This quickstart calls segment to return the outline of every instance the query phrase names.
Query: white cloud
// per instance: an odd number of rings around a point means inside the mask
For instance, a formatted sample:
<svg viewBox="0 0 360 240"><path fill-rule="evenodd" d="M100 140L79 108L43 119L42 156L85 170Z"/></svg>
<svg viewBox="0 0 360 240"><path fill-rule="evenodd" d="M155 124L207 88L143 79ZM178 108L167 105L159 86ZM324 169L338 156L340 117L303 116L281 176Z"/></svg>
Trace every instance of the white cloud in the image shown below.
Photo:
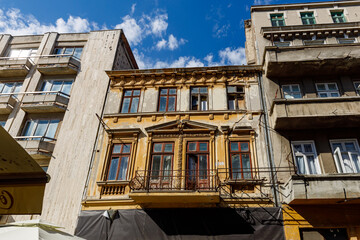
<svg viewBox="0 0 360 240"><path fill-rule="evenodd" d="M272 0L254 0L254 4L252 5L267 5L271 4Z"/></svg>
<svg viewBox="0 0 360 240"><path fill-rule="evenodd" d="M162 36L163 33L166 32L168 25L167 21L168 19L168 15L166 14L159 14L161 15L157 15L153 18L150 18L150 25L151 31L154 35L158 36Z"/></svg>
<svg viewBox="0 0 360 240"><path fill-rule="evenodd" d="M132 4L131 9L131 13L129 14L133 15L135 11L136 6L136 2L135 4Z"/></svg>
<svg viewBox="0 0 360 240"><path fill-rule="evenodd" d="M32 15L26 15L22 14L20 10L15 8L13 8L6 11L0 10L0 32L15 35L20 35L41 34L52 31L57 32L63 33L74 32L86 32L98 28L97 24L93 22L90 22L86 19L79 17L69 16L67 20L65 20L62 18L57 19L55 24L42 24Z"/></svg>
<svg viewBox="0 0 360 240"><path fill-rule="evenodd" d="M220 27L218 23L216 23L213 28L213 36L219 38L228 36L227 35L228 31L230 28L230 24L226 24L221 26Z"/></svg>
<svg viewBox="0 0 360 240"><path fill-rule="evenodd" d="M170 34L168 40L163 39L157 42L156 47L158 50L165 49L173 50L177 49L180 45L182 45L186 43L186 40L182 38L178 40L173 34Z"/></svg>
<svg viewBox="0 0 360 240"><path fill-rule="evenodd" d="M143 31L139 25L138 24L136 20L128 15L126 15L126 16L122 18L123 22L115 26L115 29L123 29L124 32L130 44L132 44L136 46L138 44L142 41L143 35L142 33Z"/></svg>
<svg viewBox="0 0 360 240"><path fill-rule="evenodd" d="M231 65L241 65L246 64L245 48L241 47L234 49L230 49L232 48L228 47L224 49L219 51L219 56L221 60L221 64L224 65L230 64Z"/></svg>

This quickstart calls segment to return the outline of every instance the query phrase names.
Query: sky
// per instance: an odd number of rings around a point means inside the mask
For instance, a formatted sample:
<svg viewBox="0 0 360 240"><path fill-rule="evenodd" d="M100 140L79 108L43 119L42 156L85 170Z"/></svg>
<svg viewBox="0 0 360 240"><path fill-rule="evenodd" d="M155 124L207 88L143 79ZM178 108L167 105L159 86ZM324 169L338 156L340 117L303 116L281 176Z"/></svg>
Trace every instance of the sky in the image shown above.
<svg viewBox="0 0 360 240"><path fill-rule="evenodd" d="M59 1L51 0L0 0L0 32L15 35L24 35L41 34L52 31L63 33L76 32L87 32L92 30L115 29L123 29L136 59L140 69L149 68L194 67L228 65L239 65L246 64L244 44L245 44L244 21L250 18L250 6L255 5L306 2L314 2L320 0L132 0L95 1L91 0L63 0Z"/></svg>

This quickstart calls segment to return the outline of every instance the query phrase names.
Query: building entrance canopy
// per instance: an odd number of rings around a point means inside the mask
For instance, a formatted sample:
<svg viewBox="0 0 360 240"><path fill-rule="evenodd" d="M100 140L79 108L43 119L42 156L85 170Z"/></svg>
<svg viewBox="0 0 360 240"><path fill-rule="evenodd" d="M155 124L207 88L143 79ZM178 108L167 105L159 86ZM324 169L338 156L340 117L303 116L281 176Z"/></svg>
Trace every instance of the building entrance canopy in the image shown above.
<svg viewBox="0 0 360 240"><path fill-rule="evenodd" d="M49 177L28 153L0 126L0 215L13 214L40 214L41 212L45 185L48 181Z"/></svg>

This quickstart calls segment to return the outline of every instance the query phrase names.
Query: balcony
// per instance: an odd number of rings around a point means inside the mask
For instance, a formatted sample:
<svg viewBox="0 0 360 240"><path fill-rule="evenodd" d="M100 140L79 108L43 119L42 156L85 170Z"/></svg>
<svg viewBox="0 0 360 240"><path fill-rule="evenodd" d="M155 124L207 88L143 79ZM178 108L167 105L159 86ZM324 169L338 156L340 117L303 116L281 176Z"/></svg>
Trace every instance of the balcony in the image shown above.
<svg viewBox="0 0 360 240"><path fill-rule="evenodd" d="M177 204L195 204L199 203L204 204L214 204L220 202L220 196L218 190L219 182L216 171L210 170L203 170L205 171L182 170L154 171L138 170L135 177L130 182L131 191L128 196L133 199L136 203L147 207L165 203Z"/></svg>
<svg viewBox="0 0 360 240"><path fill-rule="evenodd" d="M1 94L0 97L0 114L7 114L11 113L17 101L13 94Z"/></svg>
<svg viewBox="0 0 360 240"><path fill-rule="evenodd" d="M28 73L30 70L33 64L31 59L29 58L17 58L1 57L0 60L0 78L17 77L25 77Z"/></svg>
<svg viewBox="0 0 360 240"><path fill-rule="evenodd" d="M360 68L360 43L350 44L346 45L342 44L327 44L303 46L277 47L270 46L265 48L265 71L267 77L290 77L325 75L331 75L342 74L345 72L348 74L356 74L358 69Z"/></svg>
<svg viewBox="0 0 360 240"><path fill-rule="evenodd" d="M69 95L58 91L42 91L40 92L29 92L23 93L24 95L21 106L21 109L28 113L33 113L56 112L65 112L69 101Z"/></svg>
<svg viewBox="0 0 360 240"><path fill-rule="evenodd" d="M314 204L360 204L360 174L327 174L325 175L292 175L288 182L284 184L283 189L284 202L287 204L299 205Z"/></svg>
<svg viewBox="0 0 360 240"><path fill-rule="evenodd" d="M51 156L53 152L55 145L56 139L51 138L43 136L17 136L19 137L14 137L21 146L35 159L49 159Z"/></svg>
<svg viewBox="0 0 360 240"><path fill-rule="evenodd" d="M79 59L72 55L42 55L44 56L40 56L38 61L37 66L38 71L45 75L71 74L77 74L80 68L80 61Z"/></svg>
<svg viewBox="0 0 360 240"><path fill-rule="evenodd" d="M358 127L360 122L360 97L356 96L357 97L340 97L324 98L280 99L274 99L270 112L270 118L273 126L272 127L276 129L300 129L327 128L343 126L350 127Z"/></svg>

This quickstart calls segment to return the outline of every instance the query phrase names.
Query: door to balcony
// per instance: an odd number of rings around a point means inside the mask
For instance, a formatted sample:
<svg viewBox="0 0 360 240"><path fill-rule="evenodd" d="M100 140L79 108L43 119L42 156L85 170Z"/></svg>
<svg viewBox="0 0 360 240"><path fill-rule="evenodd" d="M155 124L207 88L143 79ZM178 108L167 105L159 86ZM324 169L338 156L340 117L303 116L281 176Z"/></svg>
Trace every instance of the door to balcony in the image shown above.
<svg viewBox="0 0 360 240"><path fill-rule="evenodd" d="M189 154L187 160L186 181L186 190L190 190L209 189L210 184L209 182L208 155L198 154Z"/></svg>

